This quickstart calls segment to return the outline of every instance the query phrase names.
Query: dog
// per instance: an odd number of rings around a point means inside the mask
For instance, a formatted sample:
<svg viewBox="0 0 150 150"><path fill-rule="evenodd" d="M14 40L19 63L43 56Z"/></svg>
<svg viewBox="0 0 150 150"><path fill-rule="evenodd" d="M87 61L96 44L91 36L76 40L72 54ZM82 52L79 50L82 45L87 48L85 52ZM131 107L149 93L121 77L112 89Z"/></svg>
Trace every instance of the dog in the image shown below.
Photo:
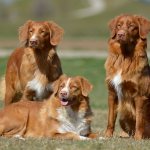
<svg viewBox="0 0 150 150"><path fill-rule="evenodd" d="M59 78L62 73L61 63L58 56L56 52L56 47L59 43L63 35L64 30L55 23L53 22L43 21L39 22L28 20L19 30L19 40L24 46L16 49L11 55L8 61L7 66L5 78L5 84L6 88L4 102L5 100L5 105L15 102L21 99L23 94L23 99L34 100L43 99L48 97L52 92L51 86L54 81Z"/></svg>
<svg viewBox="0 0 150 150"><path fill-rule="evenodd" d="M139 140L143 138L150 138L150 113L149 109L150 103L150 69L147 55L146 51L147 45L147 36L150 30L150 21L145 18L141 16L124 14L117 17L111 20L109 25L111 33L111 36L108 43L109 47L109 54L107 59L105 63L106 75L106 81L108 89L108 107L109 107L107 128L105 134L106 137L112 137L114 131L117 114L118 111L120 115L120 125L124 134L125 132L128 136L132 136L136 139Z"/></svg>
<svg viewBox="0 0 150 150"><path fill-rule="evenodd" d="M92 86L86 78L78 76L74 77L67 77L66 75L62 75L60 78L53 83L54 92L47 100L43 101L26 101L22 100L18 102L10 104L4 108L0 112L0 135L7 137L17 137L21 138L32 137L48 137L54 139L62 139L83 140L91 139L97 137L97 134L91 132L91 121L93 114L90 106L88 94L92 90Z"/></svg>

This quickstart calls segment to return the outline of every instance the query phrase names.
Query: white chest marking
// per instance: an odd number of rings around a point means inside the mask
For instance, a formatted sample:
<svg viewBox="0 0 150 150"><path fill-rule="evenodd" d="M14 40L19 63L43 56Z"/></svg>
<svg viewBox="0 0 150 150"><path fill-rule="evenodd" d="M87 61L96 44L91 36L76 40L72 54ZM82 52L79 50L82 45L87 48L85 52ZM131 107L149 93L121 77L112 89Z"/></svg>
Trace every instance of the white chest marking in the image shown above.
<svg viewBox="0 0 150 150"><path fill-rule="evenodd" d="M60 128L58 130L59 133L73 132L73 133L84 136L85 134L86 136L89 132L89 124L87 124L85 119L84 118L85 113L80 113L82 112L76 113L78 112L73 112L73 111L69 105L67 108L60 108L57 110L59 115L58 119L61 123Z"/></svg>
<svg viewBox="0 0 150 150"><path fill-rule="evenodd" d="M117 73L114 77L111 82L115 89L117 93L119 100L122 96L122 92L121 85L120 85L122 81L121 75L121 71Z"/></svg>
<svg viewBox="0 0 150 150"><path fill-rule="evenodd" d="M42 98L45 92L48 91L52 91L52 85L50 83L46 85L42 85L38 79L34 78L34 79L30 81L27 83L27 87L32 90L36 91L36 94L37 98Z"/></svg>

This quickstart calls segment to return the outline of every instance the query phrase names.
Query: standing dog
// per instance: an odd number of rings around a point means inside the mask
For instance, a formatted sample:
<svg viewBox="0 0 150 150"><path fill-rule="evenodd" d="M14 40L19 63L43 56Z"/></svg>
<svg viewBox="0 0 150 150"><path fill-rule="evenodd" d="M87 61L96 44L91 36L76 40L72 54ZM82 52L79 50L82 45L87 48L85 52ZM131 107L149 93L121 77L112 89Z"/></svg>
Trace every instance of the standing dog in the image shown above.
<svg viewBox="0 0 150 150"><path fill-rule="evenodd" d="M0 135L8 137L47 137L59 139L70 139L83 140L96 137L96 134L91 132L91 122L92 114L89 102L88 94L92 90L92 86L89 81L82 77L69 77L62 75L58 80L54 82L54 92L52 96L47 100L42 102L32 101L20 101L16 103L11 104L7 106L2 110L0 112Z"/></svg>
<svg viewBox="0 0 150 150"><path fill-rule="evenodd" d="M6 72L5 81L6 85L5 98L5 106L13 102L18 101L23 93L23 99L34 100L41 99L45 98L49 96L52 90L51 85L62 73L61 65L60 61L56 52L56 47L60 41L63 34L63 29L53 22L46 22L48 21L43 22L27 21L19 30L19 37L20 41L24 46L21 48L17 48L11 55L8 61Z"/></svg>
<svg viewBox="0 0 150 150"><path fill-rule="evenodd" d="M146 52L147 42L147 38L146 40L147 35L150 30L150 21L149 21L143 17L134 15L122 15L113 19L110 23L111 37L109 41L109 55L107 59L105 64L106 72L106 80L108 87L108 104L109 108L108 119L108 123L106 133L105 132L106 137L111 137L113 134L117 113L118 111L120 114L120 123L122 130L130 136L133 135L135 139L150 138L150 109L149 111L150 103L150 69Z"/></svg>

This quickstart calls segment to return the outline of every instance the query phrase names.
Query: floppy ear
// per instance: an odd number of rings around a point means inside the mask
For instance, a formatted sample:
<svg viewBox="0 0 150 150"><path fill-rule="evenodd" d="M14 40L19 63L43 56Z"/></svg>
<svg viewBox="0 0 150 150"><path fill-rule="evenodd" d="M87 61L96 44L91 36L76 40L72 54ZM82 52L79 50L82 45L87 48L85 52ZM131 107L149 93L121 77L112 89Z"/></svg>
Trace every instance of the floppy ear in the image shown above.
<svg viewBox="0 0 150 150"><path fill-rule="evenodd" d="M143 17L139 16L135 16L137 19L139 27L139 34L142 39L146 39L147 35L150 31L150 21Z"/></svg>
<svg viewBox="0 0 150 150"><path fill-rule="evenodd" d="M78 77L80 78L81 86L82 95L86 97L87 97L90 92L91 91L93 87L91 83L86 79L82 77Z"/></svg>
<svg viewBox="0 0 150 150"><path fill-rule="evenodd" d="M111 20L108 25L111 32L111 38L113 38L116 34L116 19L115 18Z"/></svg>
<svg viewBox="0 0 150 150"><path fill-rule="evenodd" d="M28 35L29 31L28 33L29 28L29 24L30 25L32 21L30 20L28 20L24 25L19 28L19 39L20 43L21 43L25 46L27 43L28 39Z"/></svg>
<svg viewBox="0 0 150 150"><path fill-rule="evenodd" d="M66 75L62 75L55 81L54 81L52 86L53 88L53 94L56 95L58 93L59 87L60 84L64 77L65 79Z"/></svg>
<svg viewBox="0 0 150 150"><path fill-rule="evenodd" d="M62 28L55 23L53 22L47 22L50 30L50 41L51 45L55 46L58 45L58 44L60 41L63 35L64 31Z"/></svg>
<svg viewBox="0 0 150 150"><path fill-rule="evenodd" d="M112 19L108 24L109 28L111 32L111 38L114 38L116 34L116 28L118 19L122 17L123 16L125 15L123 14L120 15Z"/></svg>

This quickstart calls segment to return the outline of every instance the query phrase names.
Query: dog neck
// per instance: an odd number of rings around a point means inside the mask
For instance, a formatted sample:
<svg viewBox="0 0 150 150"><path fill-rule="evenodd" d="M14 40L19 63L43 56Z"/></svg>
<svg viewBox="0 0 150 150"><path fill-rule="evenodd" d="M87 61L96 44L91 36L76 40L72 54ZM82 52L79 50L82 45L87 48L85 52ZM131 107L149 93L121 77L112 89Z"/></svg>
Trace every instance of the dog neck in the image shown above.
<svg viewBox="0 0 150 150"><path fill-rule="evenodd" d="M111 39L109 40L110 48L110 52L116 55L120 55L120 54L125 58L130 58L134 57L134 56L142 53L145 54L145 50L147 46L147 41L148 40L139 38L133 42L124 43L120 43L115 40L116 39Z"/></svg>
<svg viewBox="0 0 150 150"><path fill-rule="evenodd" d="M35 61L37 65L39 70L40 70L40 72L46 75L51 74L49 73L54 72L50 70L53 69L53 63L52 63L56 55L57 55L55 49L52 48L50 49L37 50L30 48L26 48L29 50L25 52L27 53L26 54L29 59L30 59L31 63ZM47 77L49 77L48 75Z"/></svg>

